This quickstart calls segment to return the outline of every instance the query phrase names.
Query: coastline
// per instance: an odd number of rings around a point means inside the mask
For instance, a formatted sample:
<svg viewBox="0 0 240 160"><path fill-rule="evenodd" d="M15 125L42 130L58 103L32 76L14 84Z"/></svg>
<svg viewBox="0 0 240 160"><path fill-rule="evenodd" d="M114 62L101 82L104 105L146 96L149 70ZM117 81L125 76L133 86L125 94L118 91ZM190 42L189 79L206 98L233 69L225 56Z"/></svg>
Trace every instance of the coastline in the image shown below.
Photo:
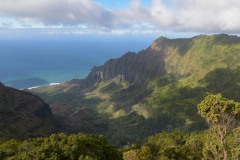
<svg viewBox="0 0 240 160"><path fill-rule="evenodd" d="M27 88L29 90L35 89L40 87L49 86L54 86L62 84L60 83L54 82L56 83L50 83L47 85L40 85Z"/></svg>

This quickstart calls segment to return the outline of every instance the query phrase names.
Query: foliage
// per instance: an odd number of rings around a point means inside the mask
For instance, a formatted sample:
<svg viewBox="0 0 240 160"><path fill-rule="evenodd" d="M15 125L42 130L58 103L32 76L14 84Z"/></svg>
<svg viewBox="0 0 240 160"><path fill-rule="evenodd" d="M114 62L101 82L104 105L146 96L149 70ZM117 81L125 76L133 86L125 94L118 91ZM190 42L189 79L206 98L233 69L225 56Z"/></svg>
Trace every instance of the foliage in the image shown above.
<svg viewBox="0 0 240 160"><path fill-rule="evenodd" d="M216 93L221 93L224 97L232 99L236 101L240 101L240 68L239 64L240 60L240 37L221 34L219 35L202 35L191 38L175 39L170 39L162 37L158 39L147 49L142 51L137 54L127 54L117 59L111 60L99 67L95 67L85 80L78 80L67 82L61 85L39 88L34 90L38 94L48 103L55 106L70 105L68 111L64 112L57 110L56 115L60 115L64 117L63 121L65 125L69 125L77 131L82 131L90 133L104 134L108 138L114 143L120 145L130 143L140 138L146 139L150 135L154 134L161 131L169 131L176 128L179 128L186 132L197 131L206 129L205 121L197 113L197 104L203 100L207 92ZM94 116L90 114L90 118L83 119L82 122L83 127L78 127L78 117L72 116L84 107L93 109L98 115ZM91 78L101 72L102 80L95 83ZM142 132L142 128L147 128L150 132ZM138 116L131 116L133 112L138 114ZM136 123L135 119L140 119L141 121ZM91 87L85 84L92 83ZM88 120L93 117L95 120ZM140 105L145 107L135 107ZM92 128L96 128L93 133Z"/></svg>
<svg viewBox="0 0 240 160"><path fill-rule="evenodd" d="M223 98L221 94L213 95L214 94L209 94L198 106L198 112L207 122L210 126L213 125L223 124L224 125L230 125L225 127L235 127L236 120L240 117L240 103L230 100Z"/></svg>
<svg viewBox="0 0 240 160"><path fill-rule="evenodd" d="M123 150L123 159L126 160L132 159L135 160L150 160L167 159L165 160L172 159L180 159L184 160L191 159L201 159L202 155L202 150L204 142L206 137L204 132L202 132L198 133L194 132L190 134L186 134L178 131L173 131L175 132L167 133L165 132L159 133L154 136L150 136L147 141L147 142L143 144L143 145L136 148L134 144L130 147L124 147Z"/></svg>
<svg viewBox="0 0 240 160"><path fill-rule="evenodd" d="M227 138L227 147L229 150L230 157L234 160L236 160L240 159L240 127L238 127L234 129L233 130L229 135Z"/></svg>
<svg viewBox="0 0 240 160"><path fill-rule="evenodd" d="M140 149L136 149L130 150L128 151L123 153L123 159L126 160L130 160L128 159L135 160L149 160L153 159L153 157L152 152L150 147L146 145L142 146Z"/></svg>
<svg viewBox="0 0 240 160"><path fill-rule="evenodd" d="M198 106L199 113L208 123L210 128L204 132L195 132L188 134L176 131L170 133L162 132L164 133L159 133L154 136L150 136L147 141L142 146L134 145L123 148L123 156L124 160L130 160L128 159L138 160L142 157L148 157L144 159L180 159L184 160L213 159L224 160L231 159L236 160L240 158L240 134L239 119L240 113L239 111L240 107L239 103L223 98L220 94L214 95L209 93L202 102Z"/></svg>
<svg viewBox="0 0 240 160"><path fill-rule="evenodd" d="M198 112L206 121L209 125L210 126L209 131L208 137L207 138L208 142L205 144L203 152L206 159L222 159L227 160L229 156L229 155L227 147L227 136L231 133L233 129L239 126L240 112L240 103L230 100L223 98L221 94L213 95L214 94L209 94L198 106Z"/></svg>
<svg viewBox="0 0 240 160"><path fill-rule="evenodd" d="M141 145L136 144L136 145L127 146L123 147L123 159L126 160L160 160L158 159L165 160L194 160L207 159L211 159L211 157L205 157L206 151L206 144L208 144L208 147L213 150L217 148L208 138L208 130L207 130L203 132L193 132L190 134L183 133L178 131L168 133L164 132L149 137L147 141ZM240 128L238 127L231 132L227 137L227 142L226 147L229 154L229 159L236 160L240 159L240 143L239 139L240 133ZM213 160L217 159L216 157L212 157Z"/></svg>
<svg viewBox="0 0 240 160"><path fill-rule="evenodd" d="M6 160L17 159L27 160L30 159L42 160L47 159L62 160L66 159L71 160L119 160L123 158L123 160L174 160L189 160L212 159L226 160L227 159L238 160L240 157L240 127L238 126L239 122L239 103L224 98L219 94L216 95L210 94L198 105L199 112L206 120L208 123L210 128L203 132L199 132L185 133L179 130L175 130L171 132L162 132L149 137L147 139L143 144L140 140L135 144L124 146L121 150L109 144L103 136L97 136L85 134L75 134L69 135L61 133L59 134L54 134L49 137L43 138L35 138L24 140L16 140L12 139L4 142L0 145L0 159ZM126 127L132 127L134 126L128 126L127 122L131 119L126 119ZM138 117L133 124L141 121ZM122 137L116 137L120 142ZM133 117L137 115L136 113L131 115ZM152 133L148 129L147 132ZM129 132L126 136L130 134Z"/></svg>
<svg viewBox="0 0 240 160"><path fill-rule="evenodd" d="M54 134L49 137L43 138L34 138L21 141L19 140L10 140L0 145L0 159L18 159L27 160L31 159L42 160L48 159L55 160L65 160L63 159L72 160L117 160L122 158L116 147L109 144L106 139L102 136L96 136L85 134L76 134L68 135L61 133L59 134Z"/></svg>

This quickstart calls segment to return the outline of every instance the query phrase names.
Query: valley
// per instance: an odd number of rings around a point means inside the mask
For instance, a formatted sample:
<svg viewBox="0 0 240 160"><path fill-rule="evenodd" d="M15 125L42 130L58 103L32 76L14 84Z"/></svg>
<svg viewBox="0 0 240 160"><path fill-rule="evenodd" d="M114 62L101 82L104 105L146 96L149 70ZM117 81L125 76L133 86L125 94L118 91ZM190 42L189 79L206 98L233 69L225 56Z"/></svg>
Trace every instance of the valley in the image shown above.
<svg viewBox="0 0 240 160"><path fill-rule="evenodd" d="M145 139L149 136L162 131L170 131L177 129L187 132L202 130L208 128L204 121L197 113L197 104L203 100L207 93L221 93L227 98L240 102L240 87L238 84L240 80L240 38L236 36L232 36L224 34L216 35L202 35L191 38L171 39L161 37L153 42L148 48L137 53L129 52L119 58L109 60L103 65L98 67L94 67L86 79L79 80L77 79L66 82L56 86L41 87L36 89L31 90L31 92L40 96L49 104L53 111L53 113L63 124L67 132L73 133L81 131L88 133L99 134L103 134L112 143L118 145L123 145L134 142L139 139Z"/></svg>

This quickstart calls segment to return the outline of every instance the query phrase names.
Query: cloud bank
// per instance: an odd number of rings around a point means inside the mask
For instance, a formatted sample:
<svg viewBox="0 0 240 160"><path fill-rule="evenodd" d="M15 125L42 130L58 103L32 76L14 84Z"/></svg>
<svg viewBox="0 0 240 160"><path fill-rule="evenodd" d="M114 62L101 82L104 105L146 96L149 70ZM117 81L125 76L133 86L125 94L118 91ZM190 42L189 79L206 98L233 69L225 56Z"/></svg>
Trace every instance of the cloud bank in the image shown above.
<svg viewBox="0 0 240 160"><path fill-rule="evenodd" d="M236 33L240 33L240 18L237 16L240 15L240 0L219 0L215 1L205 0L169 0L168 2L160 0L152 0L150 5L147 6L142 4L140 0L133 0L124 8L107 8L97 0L18 0L0 0L0 19L14 19L10 22L15 23L15 25L10 24L6 25L3 20L0 22L0 26L7 27L15 26L24 28L31 27L64 27L82 28L82 30L97 30L101 32L107 32L126 33L132 30L141 30L147 33L150 32L158 31L189 32L197 32L210 33L215 32Z"/></svg>

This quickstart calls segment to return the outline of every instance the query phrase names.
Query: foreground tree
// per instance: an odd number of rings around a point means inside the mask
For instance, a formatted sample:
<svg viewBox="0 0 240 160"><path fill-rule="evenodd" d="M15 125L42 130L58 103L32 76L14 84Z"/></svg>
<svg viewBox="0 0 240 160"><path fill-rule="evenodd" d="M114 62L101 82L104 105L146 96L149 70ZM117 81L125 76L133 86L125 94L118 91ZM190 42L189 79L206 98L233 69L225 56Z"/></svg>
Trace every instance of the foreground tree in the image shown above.
<svg viewBox="0 0 240 160"><path fill-rule="evenodd" d="M220 159L227 160L229 157L229 153L228 153L226 140L227 136L231 133L231 131L239 125L240 111L240 103L235 102L232 100L230 100L223 98L221 94L213 95L215 94L209 94L198 106L198 113L205 119L208 124L210 128L209 129L208 140L205 145L203 150L203 154L206 159L213 159L222 160Z"/></svg>
<svg viewBox="0 0 240 160"><path fill-rule="evenodd" d="M80 133L76 134L67 135L67 134L60 133L58 134L54 134L49 137L41 138L33 138L25 140L11 140L7 141L0 145L0 160L47 160L45 159L52 160L121 160L122 156L118 149L107 142L107 140L102 136L98 136Z"/></svg>

